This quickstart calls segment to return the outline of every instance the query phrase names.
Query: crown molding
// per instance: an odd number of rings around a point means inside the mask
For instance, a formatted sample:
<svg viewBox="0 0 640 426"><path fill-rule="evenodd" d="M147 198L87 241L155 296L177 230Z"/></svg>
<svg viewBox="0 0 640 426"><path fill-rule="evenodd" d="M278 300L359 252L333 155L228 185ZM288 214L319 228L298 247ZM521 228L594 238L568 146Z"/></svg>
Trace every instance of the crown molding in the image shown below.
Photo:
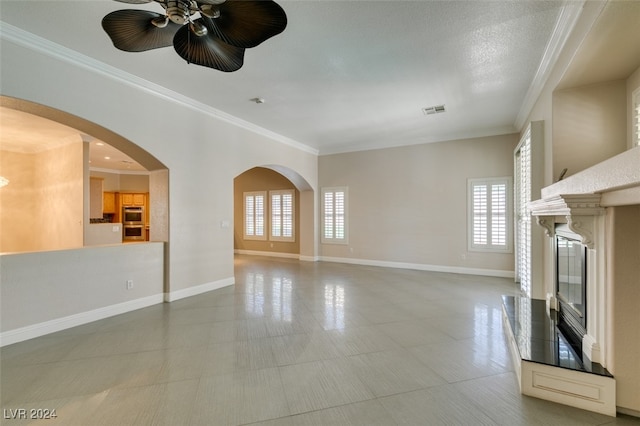
<svg viewBox="0 0 640 426"><path fill-rule="evenodd" d="M173 102L207 115L286 145L317 156L320 151L307 145L264 128L207 105L157 84L136 76L36 35L4 22L0 20L0 38L14 43L46 55L72 64L83 68L87 70L126 84L167 101Z"/></svg>
<svg viewBox="0 0 640 426"><path fill-rule="evenodd" d="M585 0L573 2L567 2L562 8L554 29L537 70L526 94L514 124L517 129L522 129L527 118L540 95L553 69L566 42L573 30L578 19L582 12Z"/></svg>

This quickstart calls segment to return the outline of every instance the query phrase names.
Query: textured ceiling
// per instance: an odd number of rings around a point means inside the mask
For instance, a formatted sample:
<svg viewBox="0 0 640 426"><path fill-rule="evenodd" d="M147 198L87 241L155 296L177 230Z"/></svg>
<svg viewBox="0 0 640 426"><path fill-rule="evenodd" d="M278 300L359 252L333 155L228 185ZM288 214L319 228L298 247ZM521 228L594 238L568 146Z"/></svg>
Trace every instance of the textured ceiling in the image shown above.
<svg viewBox="0 0 640 426"><path fill-rule="evenodd" d="M235 73L225 73L185 63L170 47L139 53L122 52L114 48L99 24L103 16L114 10L134 8L162 11L158 4L132 5L111 1L63 1L1 0L0 19L6 23L86 56L97 62L106 64L190 98L199 103L231 115L305 145L322 154L517 132L516 120L530 89L557 24L564 1L376 1L370 0L340 1L277 1L287 13L289 24L283 33L246 52L244 67ZM443 104L447 108L444 114L424 115L421 108ZM263 105L250 102L254 97L265 98Z"/></svg>

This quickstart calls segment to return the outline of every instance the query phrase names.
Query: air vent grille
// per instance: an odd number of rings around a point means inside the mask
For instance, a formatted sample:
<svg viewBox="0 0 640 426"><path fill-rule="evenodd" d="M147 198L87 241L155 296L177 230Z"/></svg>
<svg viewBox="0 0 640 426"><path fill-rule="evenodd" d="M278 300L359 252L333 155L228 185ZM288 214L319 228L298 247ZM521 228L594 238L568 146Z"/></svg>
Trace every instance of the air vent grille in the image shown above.
<svg viewBox="0 0 640 426"><path fill-rule="evenodd" d="M438 105L436 106L426 107L422 109L424 115L430 115L434 114L443 113L445 112L445 105Z"/></svg>

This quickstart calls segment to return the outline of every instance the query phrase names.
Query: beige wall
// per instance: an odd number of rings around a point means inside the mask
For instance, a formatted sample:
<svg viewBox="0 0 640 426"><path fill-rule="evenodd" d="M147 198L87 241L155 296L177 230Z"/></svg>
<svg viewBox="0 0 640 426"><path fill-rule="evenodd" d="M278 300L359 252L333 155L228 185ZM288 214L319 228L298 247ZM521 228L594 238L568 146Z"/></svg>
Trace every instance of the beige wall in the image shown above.
<svg viewBox="0 0 640 426"><path fill-rule="evenodd" d="M48 333L161 302L163 290L163 259L164 243L149 243L145 244L122 244L74 249L4 255L0 257L0 268L2 272L2 284L0 288L0 331L3 345ZM127 280L132 280L133 288L127 289Z"/></svg>
<svg viewBox="0 0 640 426"><path fill-rule="evenodd" d="M136 173L132 174L128 173L115 173L103 171L91 170L89 175L92 177L99 177L103 179L103 190L109 192L149 192L149 175L146 173Z"/></svg>
<svg viewBox="0 0 640 426"><path fill-rule="evenodd" d="M497 136L323 156L319 158L319 187L348 186L349 234L349 245L333 244L321 244L321 256L440 266L455 268L471 268L514 272L514 254L467 252L467 179L472 178L513 176L513 151L518 141L518 134Z"/></svg>
<svg viewBox="0 0 640 426"><path fill-rule="evenodd" d="M552 139L553 143L553 175L556 179L564 168L569 169L565 176L569 176L594 165L627 149L627 91L625 79L593 85L556 91L553 95Z"/></svg>
<svg viewBox="0 0 640 426"><path fill-rule="evenodd" d="M300 193L296 189L293 183L280 174L272 170L260 167L256 167L249 170L234 179L234 249L266 252L300 254ZM296 242L244 240L243 237L244 232L243 227L243 193L253 191L283 190L281 189L291 189L295 190L295 225L294 229ZM266 222L267 229L269 229L270 222Z"/></svg>
<svg viewBox="0 0 640 426"><path fill-rule="evenodd" d="M1 162L0 175L7 177L11 182L0 190L0 252L15 252L34 251L83 247L83 147L81 141L38 153L26 154L4 151L0 153Z"/></svg>
<svg viewBox="0 0 640 426"><path fill-rule="evenodd" d="M640 264L637 259L640 252L640 205L609 208L607 217L609 238L607 243L611 248L607 261L609 288L611 295L611 308L612 318L608 319L613 332L612 353L608 356L612 361L609 368L616 379L617 395L617 406L632 410L636 413L640 413L640 363L637 358L640 351L640 314L638 302L640 298Z"/></svg>

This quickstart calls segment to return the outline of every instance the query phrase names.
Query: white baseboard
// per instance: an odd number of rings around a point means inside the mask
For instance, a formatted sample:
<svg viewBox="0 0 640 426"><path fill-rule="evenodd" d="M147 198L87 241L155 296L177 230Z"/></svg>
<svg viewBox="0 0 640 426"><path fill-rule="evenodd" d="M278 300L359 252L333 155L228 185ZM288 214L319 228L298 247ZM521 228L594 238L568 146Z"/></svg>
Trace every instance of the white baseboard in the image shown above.
<svg viewBox="0 0 640 426"><path fill-rule="evenodd" d="M158 304L163 302L163 294L154 295L129 301L59 318L41 323L31 325L0 333L0 347L20 342L45 335L92 322L139 309Z"/></svg>
<svg viewBox="0 0 640 426"><path fill-rule="evenodd" d="M317 256L310 256L300 255L299 258L300 261L315 262L319 261L319 257Z"/></svg>
<svg viewBox="0 0 640 426"><path fill-rule="evenodd" d="M164 301L171 302L188 297L195 296L207 292L219 289L228 286L235 284L235 277L230 277L224 279L192 287L189 287L181 290L173 291L168 293L164 293Z"/></svg>
<svg viewBox="0 0 640 426"><path fill-rule="evenodd" d="M318 259L322 261L383 267L394 268L418 270L473 275L490 276L508 278L514 278L514 271L500 270L477 268L455 267L449 266L435 265L412 263L384 261L364 259L337 257L330 257L322 256Z"/></svg>
<svg viewBox="0 0 640 426"><path fill-rule="evenodd" d="M235 249L234 252L236 254L245 255L262 256L273 257L284 258L299 259L300 255L296 253L285 253L279 252L263 251L249 250L239 249Z"/></svg>
<svg viewBox="0 0 640 426"><path fill-rule="evenodd" d="M471 275L489 276L507 278L515 278L514 271L477 268L456 267L413 263L384 261L376 260L339 257L317 256L305 256L293 253L284 253L264 251L260 251L236 249L234 254L285 258L297 259L301 261L308 261L313 262L320 261L384 267L393 268L419 270L437 272L453 273Z"/></svg>

